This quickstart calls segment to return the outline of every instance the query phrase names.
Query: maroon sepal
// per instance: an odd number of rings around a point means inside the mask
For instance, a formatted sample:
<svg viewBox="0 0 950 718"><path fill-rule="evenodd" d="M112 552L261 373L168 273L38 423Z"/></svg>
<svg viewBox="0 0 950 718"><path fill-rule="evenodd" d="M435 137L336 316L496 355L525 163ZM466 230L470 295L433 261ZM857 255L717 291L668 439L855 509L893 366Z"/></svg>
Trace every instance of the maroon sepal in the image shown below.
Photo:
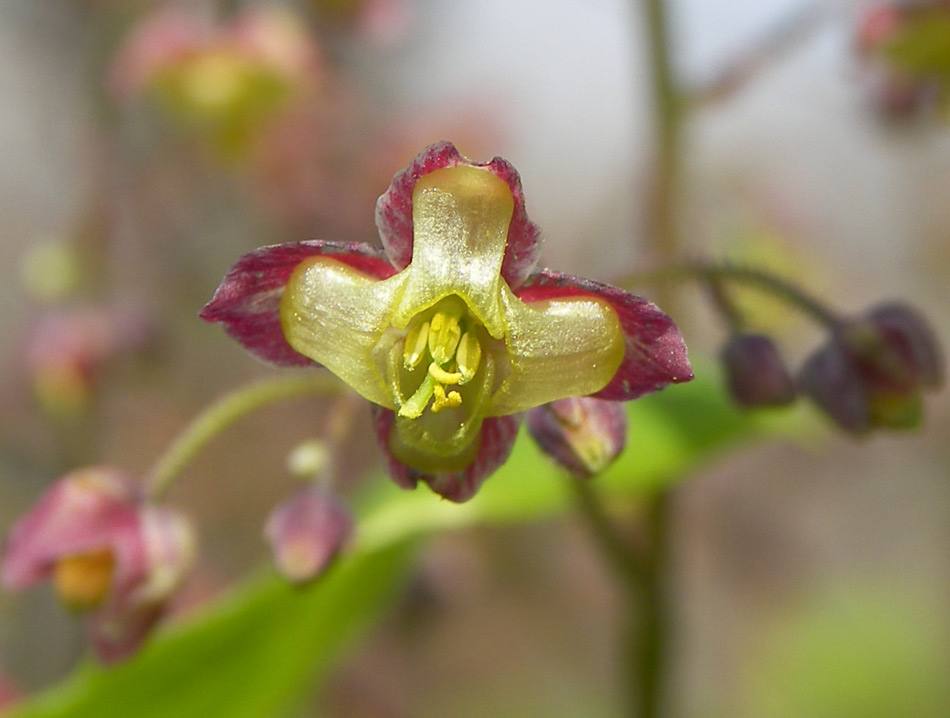
<svg viewBox="0 0 950 718"><path fill-rule="evenodd" d="M597 398L618 401L631 400L663 388L669 384L690 381L693 375L684 340L672 319L647 300L614 287L591 280L546 270L532 274L524 285L514 293L526 303L565 297L592 296L608 302L617 313L625 338L626 350L624 358L614 377L605 388L590 396Z"/></svg>
<svg viewBox="0 0 950 718"><path fill-rule="evenodd" d="M315 362L292 349L284 337L280 322L279 307L286 283L296 266L303 260L316 255L328 256L376 279L385 279L395 274L396 270L378 249L359 243L342 243L315 240L268 246L243 255L229 271L209 302L200 311L198 316L206 321L222 324L228 334L258 358L277 366L316 366Z"/></svg>
<svg viewBox="0 0 950 718"><path fill-rule="evenodd" d="M429 146L417 155L409 166L395 175L389 188L376 202L376 223L382 243L392 263L401 270L411 262L413 245L412 196L417 181L423 176L436 170L463 165L486 168L508 184L515 201L501 273L511 287L518 287L525 281L536 265L540 254L540 229L528 219L519 175L512 165L498 156L487 163L475 163L462 156L450 142L443 141Z"/></svg>
<svg viewBox="0 0 950 718"><path fill-rule="evenodd" d="M522 419L522 414L486 418L483 422L479 438L480 444L478 452L472 463L463 470L431 474L403 464L394 457L389 447L389 437L395 423L395 412L373 404L373 420L376 436L384 455L388 472L397 485L406 489L414 489L419 481L425 482L436 493L453 502L462 503L473 497L484 480L498 469L507 459L513 447Z"/></svg>

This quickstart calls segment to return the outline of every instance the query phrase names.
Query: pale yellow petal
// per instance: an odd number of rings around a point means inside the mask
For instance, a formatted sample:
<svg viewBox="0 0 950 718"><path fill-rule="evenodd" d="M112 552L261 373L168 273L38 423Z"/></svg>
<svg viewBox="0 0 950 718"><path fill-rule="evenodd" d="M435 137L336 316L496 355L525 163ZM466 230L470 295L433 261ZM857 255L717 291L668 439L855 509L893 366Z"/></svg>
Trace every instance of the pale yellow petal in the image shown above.
<svg viewBox="0 0 950 718"><path fill-rule="evenodd" d="M625 346L619 319L608 302L588 296L553 299L526 304L516 297L505 283L503 291L507 329L506 345L509 363L509 372L491 401L487 416L497 416L516 413L559 399L595 393L604 387L614 375L624 357Z"/></svg>
<svg viewBox="0 0 950 718"><path fill-rule="evenodd" d="M286 340L295 350L323 365L368 400L391 409L395 408L392 391L386 379L386 365L389 347L378 346L391 320L394 309L402 294L407 278L405 271L382 281L364 274L341 262L327 257L317 256L304 261L296 268L286 286L280 307L281 323Z"/></svg>
<svg viewBox="0 0 950 718"><path fill-rule="evenodd" d="M420 178L413 192L413 253L405 292L393 318L394 327L405 328L414 316L447 296L454 295L461 297L492 336L500 338L504 331L500 302L501 270L514 203L510 190L506 182L482 167L459 166L437 170Z"/></svg>

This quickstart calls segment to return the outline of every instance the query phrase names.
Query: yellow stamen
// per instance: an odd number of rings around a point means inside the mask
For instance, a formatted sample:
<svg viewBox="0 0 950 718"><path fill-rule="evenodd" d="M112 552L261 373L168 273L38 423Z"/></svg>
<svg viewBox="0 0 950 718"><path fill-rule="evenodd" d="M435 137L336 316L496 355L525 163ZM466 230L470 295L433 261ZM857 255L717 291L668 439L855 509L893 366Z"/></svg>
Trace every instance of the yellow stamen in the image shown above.
<svg viewBox="0 0 950 718"><path fill-rule="evenodd" d="M449 372L443 369L434 362L429 366L428 371L429 375L434 379L441 384L446 384L453 385L458 384L462 381L463 375L459 372Z"/></svg>
<svg viewBox="0 0 950 718"><path fill-rule="evenodd" d="M428 339L429 350L434 360L439 364L445 364L454 356L462 334L459 322L465 310L461 301L452 301L446 300L441 304L441 309L434 314L431 321Z"/></svg>
<svg viewBox="0 0 950 718"><path fill-rule="evenodd" d="M434 389L434 397L431 409L433 413L438 413L447 408L455 408L461 405L462 401L460 394L456 391L450 391L447 395L444 388L441 384L437 384Z"/></svg>
<svg viewBox="0 0 950 718"><path fill-rule="evenodd" d="M434 392L435 388L439 386L431 375L428 372L420 385L411 397L399 408L398 416L414 419L421 416Z"/></svg>
<svg viewBox="0 0 950 718"><path fill-rule="evenodd" d="M115 562L113 552L107 548L85 554L78 554L60 559L55 565L53 579L57 594L65 605L77 611L91 610L103 602L110 586Z"/></svg>
<svg viewBox="0 0 950 718"><path fill-rule="evenodd" d="M481 358L481 345L475 333L470 331L465 333L461 338L457 349L456 356L457 366L462 378L459 384L465 384L473 379L478 369Z"/></svg>
<svg viewBox="0 0 950 718"><path fill-rule="evenodd" d="M430 326L429 322L423 322L410 329L406 337L403 361L404 365L407 370L417 367L421 361L427 348L429 338Z"/></svg>

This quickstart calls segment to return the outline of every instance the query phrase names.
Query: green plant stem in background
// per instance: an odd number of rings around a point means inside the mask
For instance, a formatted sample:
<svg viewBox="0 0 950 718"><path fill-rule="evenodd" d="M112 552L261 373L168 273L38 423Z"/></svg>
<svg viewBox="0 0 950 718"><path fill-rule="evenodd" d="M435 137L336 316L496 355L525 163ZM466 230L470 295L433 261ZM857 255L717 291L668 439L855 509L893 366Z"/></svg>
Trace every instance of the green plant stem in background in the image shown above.
<svg viewBox="0 0 950 718"><path fill-rule="evenodd" d="M278 377L259 381L233 391L207 408L192 421L153 466L146 479L148 496L152 499L160 498L170 487L183 469L205 445L239 419L269 404L307 395L324 396L341 392L346 388L333 376L327 372L309 373L283 373Z"/></svg>
<svg viewBox="0 0 950 718"><path fill-rule="evenodd" d="M678 201L681 163L681 144L684 108L674 79L669 41L669 29L663 0L640 0L646 24L654 117L654 130L653 135L655 152L650 180L651 189L646 215L648 220L647 253L653 260L666 263L675 259L680 252L676 205ZM674 308L672 293L661 288L658 303L672 314Z"/></svg>

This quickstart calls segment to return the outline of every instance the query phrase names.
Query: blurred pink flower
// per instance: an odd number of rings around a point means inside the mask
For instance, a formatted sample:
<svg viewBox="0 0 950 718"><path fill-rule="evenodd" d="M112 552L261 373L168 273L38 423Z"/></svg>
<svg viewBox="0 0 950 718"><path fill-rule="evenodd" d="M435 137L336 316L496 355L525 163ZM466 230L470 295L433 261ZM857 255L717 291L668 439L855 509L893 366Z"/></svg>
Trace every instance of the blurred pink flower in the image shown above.
<svg viewBox="0 0 950 718"><path fill-rule="evenodd" d="M50 578L61 601L69 608L87 614L90 637L99 659L107 663L133 654L162 614L193 562L194 542L191 527L181 515L167 508L145 503L137 484L130 476L110 467L92 467L72 472L54 483L35 506L15 524L8 537L0 564L0 579L7 589L23 589Z"/></svg>

